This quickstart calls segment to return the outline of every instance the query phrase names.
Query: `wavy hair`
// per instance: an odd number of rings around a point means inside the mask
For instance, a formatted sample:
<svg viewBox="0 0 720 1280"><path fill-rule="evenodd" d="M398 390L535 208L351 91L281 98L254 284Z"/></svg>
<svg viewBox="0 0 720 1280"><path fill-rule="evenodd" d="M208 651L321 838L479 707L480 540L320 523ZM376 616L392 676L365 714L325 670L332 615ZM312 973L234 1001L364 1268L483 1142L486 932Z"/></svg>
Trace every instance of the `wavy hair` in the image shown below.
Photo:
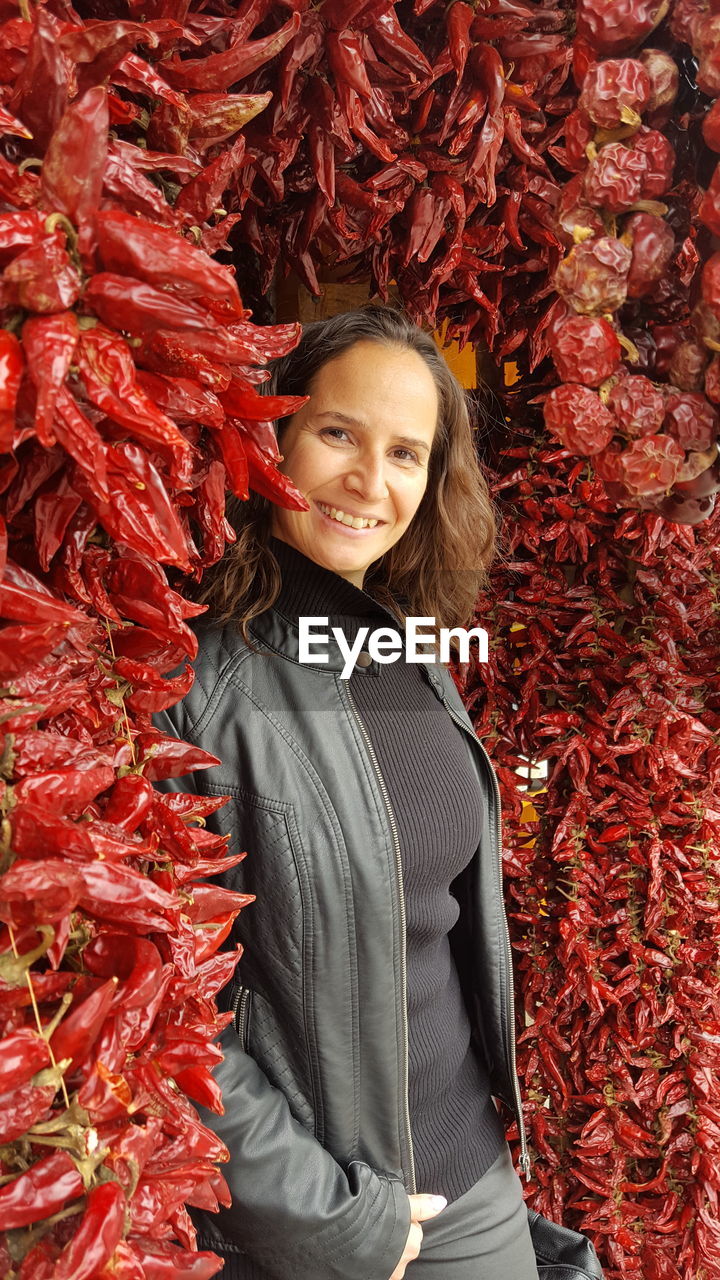
<svg viewBox="0 0 720 1280"><path fill-rule="evenodd" d="M434 378L439 400L438 421L429 462L427 487L417 511L403 537L367 569L362 588L404 621L409 615L434 617L436 642L438 628L467 627L472 621L478 595L488 586L488 570L496 551L496 518L487 483L479 465L465 392L446 363L432 336L413 323L400 309L371 303L365 307L304 325L299 345L287 355L270 363L271 379L261 387L265 394L295 396L312 395L313 380L323 366L363 339L415 352L424 360ZM227 512L238 540L204 576L201 585L192 592L196 600L209 606L209 613L219 625L236 625L253 651L247 624L274 604L281 587L281 569L268 544L273 503L252 491L248 500L231 499ZM285 419L278 427L278 446L282 443ZM450 647L456 654L457 645L451 637Z"/></svg>

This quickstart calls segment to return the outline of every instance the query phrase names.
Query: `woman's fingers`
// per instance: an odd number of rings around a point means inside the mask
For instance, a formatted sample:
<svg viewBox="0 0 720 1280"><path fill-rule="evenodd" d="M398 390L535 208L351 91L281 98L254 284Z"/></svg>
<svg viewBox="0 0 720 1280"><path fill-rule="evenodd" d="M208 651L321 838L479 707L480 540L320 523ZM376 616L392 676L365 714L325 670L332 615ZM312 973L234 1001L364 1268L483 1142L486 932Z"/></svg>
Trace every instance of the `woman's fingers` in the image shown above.
<svg viewBox="0 0 720 1280"><path fill-rule="evenodd" d="M428 1194L415 1194L409 1196L411 1207L411 1221L419 1222L435 1216L446 1207L447 1201L445 1197Z"/></svg>
<svg viewBox="0 0 720 1280"><path fill-rule="evenodd" d="M437 1215L447 1204L445 1197L428 1194L413 1194L408 1197L410 1202L411 1210L411 1224L403 1253L396 1268L388 1280L403 1280L406 1268L409 1263L418 1257L422 1246L423 1232L421 1222Z"/></svg>

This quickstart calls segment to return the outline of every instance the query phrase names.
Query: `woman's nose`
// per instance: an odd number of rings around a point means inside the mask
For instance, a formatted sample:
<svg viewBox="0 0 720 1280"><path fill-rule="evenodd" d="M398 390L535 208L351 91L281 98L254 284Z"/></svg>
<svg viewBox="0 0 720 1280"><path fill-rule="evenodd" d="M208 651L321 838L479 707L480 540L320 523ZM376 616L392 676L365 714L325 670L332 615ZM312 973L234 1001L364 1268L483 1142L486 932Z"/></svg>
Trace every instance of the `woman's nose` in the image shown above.
<svg viewBox="0 0 720 1280"><path fill-rule="evenodd" d="M388 492L386 468L386 458L382 455L367 455L361 458L357 458L349 468L345 479L346 486L369 502L382 500L388 496Z"/></svg>

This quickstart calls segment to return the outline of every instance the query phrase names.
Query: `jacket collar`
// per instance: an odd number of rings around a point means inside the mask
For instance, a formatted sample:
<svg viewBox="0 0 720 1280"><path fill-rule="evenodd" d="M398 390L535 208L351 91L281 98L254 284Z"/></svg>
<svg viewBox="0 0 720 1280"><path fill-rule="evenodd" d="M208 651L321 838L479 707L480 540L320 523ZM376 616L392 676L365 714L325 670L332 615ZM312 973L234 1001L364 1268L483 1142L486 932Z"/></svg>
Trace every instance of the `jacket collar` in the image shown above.
<svg viewBox="0 0 720 1280"><path fill-rule="evenodd" d="M346 658L332 634L332 627L340 627L348 643L352 643L360 627L390 626L403 637L405 628L400 617L375 600L373 596L333 571L318 564L286 542L270 534L268 544L278 563L282 579L281 590L273 606L254 618L250 625L250 631L271 647L293 661L299 662L299 620L301 616L327 617L328 643L313 645L315 660L301 664L332 675L344 669ZM374 661L360 670L370 675L379 675L381 665ZM399 597L403 607L407 609L409 602ZM327 653L327 662L321 659Z"/></svg>

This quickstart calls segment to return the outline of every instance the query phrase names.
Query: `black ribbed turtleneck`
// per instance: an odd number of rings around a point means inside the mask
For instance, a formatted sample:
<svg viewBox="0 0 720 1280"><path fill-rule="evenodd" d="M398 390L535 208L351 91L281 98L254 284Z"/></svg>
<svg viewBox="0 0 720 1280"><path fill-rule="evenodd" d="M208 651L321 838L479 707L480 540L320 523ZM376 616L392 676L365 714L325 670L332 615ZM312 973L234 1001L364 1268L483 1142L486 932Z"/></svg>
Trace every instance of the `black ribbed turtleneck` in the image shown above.
<svg viewBox="0 0 720 1280"><path fill-rule="evenodd" d="M370 738L390 797L399 839L406 914L407 996L409 1048L409 1102L417 1191L444 1194L450 1203L461 1196L495 1161L505 1141L503 1126L491 1098L486 1070L470 1044L470 1026L448 937L460 910L449 886L471 859L479 843L482 797L473 773L464 736L430 688L419 665L406 662L402 653L396 662L355 669L348 678L351 695ZM402 636L404 628L370 594L273 535L268 542L281 570L282 588L274 607L294 621L301 616L328 616L328 627L341 626L349 644L362 626L395 626Z"/></svg>

